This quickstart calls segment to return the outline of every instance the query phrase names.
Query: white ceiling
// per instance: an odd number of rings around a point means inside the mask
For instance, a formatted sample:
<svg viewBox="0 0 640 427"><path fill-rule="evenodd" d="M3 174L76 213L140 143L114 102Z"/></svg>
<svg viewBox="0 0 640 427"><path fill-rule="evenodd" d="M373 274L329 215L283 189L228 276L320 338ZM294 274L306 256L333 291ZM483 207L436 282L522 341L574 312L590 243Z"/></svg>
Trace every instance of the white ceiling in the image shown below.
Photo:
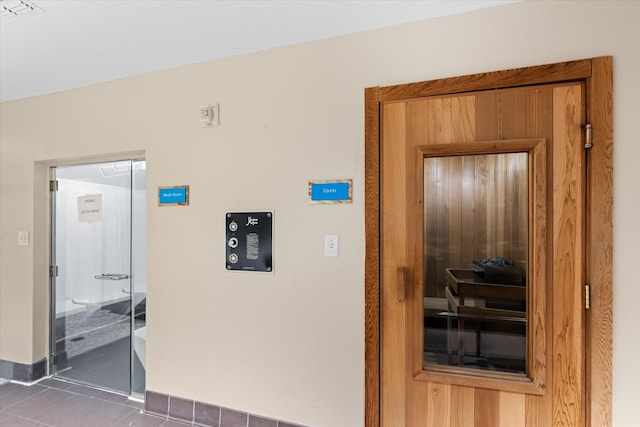
<svg viewBox="0 0 640 427"><path fill-rule="evenodd" d="M0 26L0 101L14 100L63 90L173 67L315 40L509 3L515 0L444 0L403 1L299 0L154 0L32 0L40 10L20 17L3 17ZM1 6L17 0L0 0Z"/></svg>

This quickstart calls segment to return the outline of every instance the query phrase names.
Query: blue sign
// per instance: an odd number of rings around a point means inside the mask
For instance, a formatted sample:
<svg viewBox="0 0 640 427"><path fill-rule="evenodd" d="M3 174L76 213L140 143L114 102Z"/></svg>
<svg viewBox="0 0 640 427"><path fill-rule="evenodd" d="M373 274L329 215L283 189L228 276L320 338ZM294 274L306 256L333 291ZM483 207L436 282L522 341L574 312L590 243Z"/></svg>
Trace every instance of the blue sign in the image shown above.
<svg viewBox="0 0 640 427"><path fill-rule="evenodd" d="M188 186L181 186L177 187L163 187L159 188L158 197L158 205L161 206L176 205L180 205L184 206L189 204L189 195Z"/></svg>
<svg viewBox="0 0 640 427"><path fill-rule="evenodd" d="M310 201L313 203L338 203L351 202L352 198L352 192L351 188L352 184L352 180L342 180L340 181L323 181L309 182L309 191Z"/></svg>

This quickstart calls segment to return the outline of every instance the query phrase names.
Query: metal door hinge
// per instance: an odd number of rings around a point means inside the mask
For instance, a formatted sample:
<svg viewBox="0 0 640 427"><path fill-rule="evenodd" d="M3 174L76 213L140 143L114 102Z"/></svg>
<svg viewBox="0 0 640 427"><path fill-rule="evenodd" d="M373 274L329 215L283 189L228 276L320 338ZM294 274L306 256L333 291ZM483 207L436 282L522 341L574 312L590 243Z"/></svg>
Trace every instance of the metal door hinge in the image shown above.
<svg viewBox="0 0 640 427"><path fill-rule="evenodd" d="M58 191L58 181L56 180L51 180L49 183L49 191L52 192Z"/></svg>
<svg viewBox="0 0 640 427"><path fill-rule="evenodd" d="M585 138L584 149L588 149L592 148L593 144L593 132L592 125L590 124L586 124L582 127L584 127L585 133Z"/></svg>
<svg viewBox="0 0 640 427"><path fill-rule="evenodd" d="M590 285L586 284L585 287L585 307L586 309L590 309Z"/></svg>
<svg viewBox="0 0 640 427"><path fill-rule="evenodd" d="M58 266L50 266L49 269L49 276L52 277L57 277L58 275Z"/></svg>

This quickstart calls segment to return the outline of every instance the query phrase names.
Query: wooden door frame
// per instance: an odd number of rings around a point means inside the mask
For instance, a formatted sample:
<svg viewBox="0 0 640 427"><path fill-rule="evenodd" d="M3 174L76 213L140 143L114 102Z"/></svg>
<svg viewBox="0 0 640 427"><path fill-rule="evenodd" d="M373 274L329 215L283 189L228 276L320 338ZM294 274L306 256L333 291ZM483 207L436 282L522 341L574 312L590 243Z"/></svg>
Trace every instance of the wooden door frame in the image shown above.
<svg viewBox="0 0 640 427"><path fill-rule="evenodd" d="M365 362L365 427L378 427L380 422L380 191L380 106L382 102L429 96L573 81L585 81L587 123L592 124L594 144L587 154L586 261L585 282L591 285L590 309L585 319L586 365L586 422L592 426L611 426L612 413L612 358L613 284L612 280L613 234L612 210L613 202L613 58L609 56L421 82L365 89Z"/></svg>

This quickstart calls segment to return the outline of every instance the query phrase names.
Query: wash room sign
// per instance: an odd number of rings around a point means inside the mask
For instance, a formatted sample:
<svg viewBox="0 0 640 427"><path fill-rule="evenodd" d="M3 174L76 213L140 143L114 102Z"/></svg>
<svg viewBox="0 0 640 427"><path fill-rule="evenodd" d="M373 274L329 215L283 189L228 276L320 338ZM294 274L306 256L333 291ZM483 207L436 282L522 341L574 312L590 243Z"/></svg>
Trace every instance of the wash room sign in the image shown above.
<svg viewBox="0 0 640 427"><path fill-rule="evenodd" d="M273 212L235 212L226 214L226 270L234 270L268 272L272 272L272 236Z"/></svg>

